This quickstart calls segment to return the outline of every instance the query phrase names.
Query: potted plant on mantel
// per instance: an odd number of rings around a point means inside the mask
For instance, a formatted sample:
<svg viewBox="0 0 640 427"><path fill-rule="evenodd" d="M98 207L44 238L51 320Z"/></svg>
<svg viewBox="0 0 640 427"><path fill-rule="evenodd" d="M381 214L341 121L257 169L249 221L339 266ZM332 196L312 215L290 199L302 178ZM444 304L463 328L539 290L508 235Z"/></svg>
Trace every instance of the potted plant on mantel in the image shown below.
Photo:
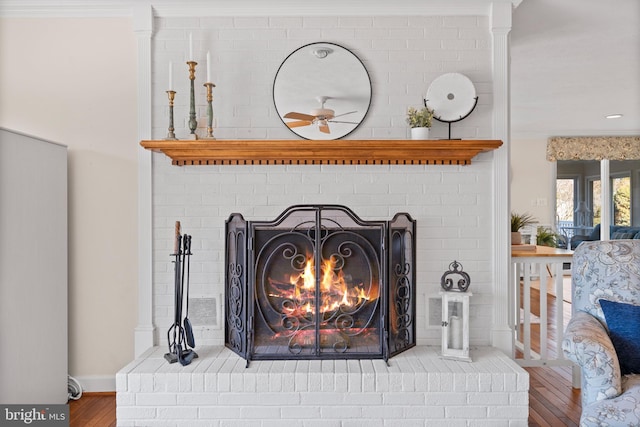
<svg viewBox="0 0 640 427"><path fill-rule="evenodd" d="M406 120L411 129L411 138L415 140L424 140L429 139L429 132L432 122L434 111L426 106L420 109L417 109L413 107L409 107L407 111L407 118Z"/></svg>
<svg viewBox="0 0 640 427"><path fill-rule="evenodd" d="M536 219L531 215L527 213L519 214L512 212L511 215L511 244L514 245L522 244L522 236L520 232L521 229L527 226L537 223L537 219Z"/></svg>

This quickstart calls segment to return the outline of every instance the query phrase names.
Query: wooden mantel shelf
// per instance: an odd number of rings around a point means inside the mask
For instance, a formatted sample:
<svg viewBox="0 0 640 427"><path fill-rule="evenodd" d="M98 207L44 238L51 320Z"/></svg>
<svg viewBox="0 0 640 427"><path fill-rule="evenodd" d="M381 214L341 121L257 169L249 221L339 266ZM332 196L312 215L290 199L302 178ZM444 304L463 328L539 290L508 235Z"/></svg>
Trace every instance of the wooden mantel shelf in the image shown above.
<svg viewBox="0 0 640 427"><path fill-rule="evenodd" d="M503 142L499 140L343 140L146 140L139 143L146 149L163 153L172 159L172 164L181 166L186 165L303 164L427 164L450 165L468 165L477 154L497 149Z"/></svg>

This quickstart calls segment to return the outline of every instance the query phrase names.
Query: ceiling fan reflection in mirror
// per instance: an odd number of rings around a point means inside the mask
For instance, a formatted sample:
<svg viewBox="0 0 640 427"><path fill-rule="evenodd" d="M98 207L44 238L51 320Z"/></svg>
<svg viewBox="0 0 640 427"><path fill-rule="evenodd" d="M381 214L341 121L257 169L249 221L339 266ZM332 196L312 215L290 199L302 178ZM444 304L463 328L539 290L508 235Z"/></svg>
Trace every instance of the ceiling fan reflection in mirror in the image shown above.
<svg viewBox="0 0 640 427"><path fill-rule="evenodd" d="M334 110L325 108L326 101L333 98L326 96L319 96L315 98L320 104L320 108L311 110L309 114L298 112L289 112L282 117L285 119L293 119L296 121L284 122L290 128L302 127L303 126L317 125L319 131L326 134L330 133L329 123L339 123L358 124L358 122L342 121L338 121L333 119L355 113L358 111L352 111L336 115Z"/></svg>
<svg viewBox="0 0 640 427"><path fill-rule="evenodd" d="M330 140L343 138L355 130L363 121L370 107L372 90L371 82L367 71L362 62L353 52L337 44L326 42L319 42L305 45L295 50L285 58L275 75L273 86L273 98L277 118L281 120L285 128L300 137L312 140ZM315 110L334 110L324 112Z"/></svg>

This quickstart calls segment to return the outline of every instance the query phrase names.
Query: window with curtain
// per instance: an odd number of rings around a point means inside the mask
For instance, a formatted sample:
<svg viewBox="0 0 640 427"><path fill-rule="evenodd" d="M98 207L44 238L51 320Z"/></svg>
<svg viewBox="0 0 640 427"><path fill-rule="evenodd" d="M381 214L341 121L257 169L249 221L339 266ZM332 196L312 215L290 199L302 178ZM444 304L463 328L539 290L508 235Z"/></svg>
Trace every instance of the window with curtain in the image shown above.
<svg viewBox="0 0 640 427"><path fill-rule="evenodd" d="M595 225L608 226L640 227L640 137L554 137L549 139L547 146L547 160L557 161L556 204L559 230L563 226L573 233L586 235ZM572 196L574 206L573 215L567 215L566 200ZM569 186L573 192L570 197L566 194L567 180L572 180L573 184ZM572 223L567 225L568 220L562 221L566 217L571 217ZM602 185L604 179L607 185ZM606 176L601 175L606 172Z"/></svg>

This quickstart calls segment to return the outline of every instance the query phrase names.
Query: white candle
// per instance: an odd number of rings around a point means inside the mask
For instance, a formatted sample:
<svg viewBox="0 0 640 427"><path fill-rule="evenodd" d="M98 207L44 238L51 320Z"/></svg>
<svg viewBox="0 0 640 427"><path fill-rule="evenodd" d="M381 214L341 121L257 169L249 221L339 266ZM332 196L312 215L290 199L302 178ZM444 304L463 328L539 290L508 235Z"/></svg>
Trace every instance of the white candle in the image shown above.
<svg viewBox="0 0 640 427"><path fill-rule="evenodd" d="M455 349L462 349L463 347L462 337L463 333L462 326L462 319L457 316L451 316L450 321L450 348Z"/></svg>
<svg viewBox="0 0 640 427"><path fill-rule="evenodd" d="M170 61L169 64L169 90L171 91L173 90L172 77L172 67L173 69L172 61Z"/></svg>
<svg viewBox="0 0 640 427"><path fill-rule="evenodd" d="M189 61L193 61L193 40L192 33L190 33L189 36Z"/></svg>
<svg viewBox="0 0 640 427"><path fill-rule="evenodd" d="M210 65L210 52L208 51L206 55L207 69L207 73L206 78L207 76L206 82L209 83L211 82Z"/></svg>

